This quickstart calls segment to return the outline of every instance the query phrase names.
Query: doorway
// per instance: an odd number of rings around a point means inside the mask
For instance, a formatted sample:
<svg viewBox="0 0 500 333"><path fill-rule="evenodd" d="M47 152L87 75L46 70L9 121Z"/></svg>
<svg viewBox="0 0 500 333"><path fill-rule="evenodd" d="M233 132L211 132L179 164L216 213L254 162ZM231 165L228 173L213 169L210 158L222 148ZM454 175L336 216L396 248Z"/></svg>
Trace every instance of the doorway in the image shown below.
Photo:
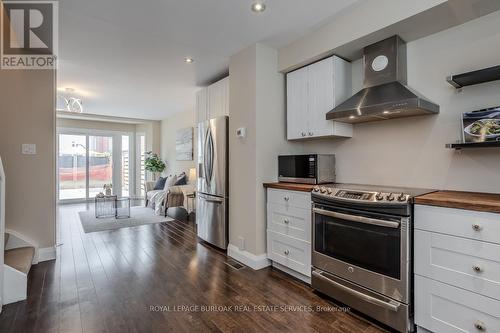
<svg viewBox="0 0 500 333"><path fill-rule="evenodd" d="M61 203L80 202L93 200L97 194L104 191L104 185L111 185L113 194L120 196L129 196L134 193L134 178L133 166L130 162L130 156L134 156L131 143L134 133L125 133L75 130L60 128L57 135L57 148L58 152L57 167L57 189L58 201Z"/></svg>

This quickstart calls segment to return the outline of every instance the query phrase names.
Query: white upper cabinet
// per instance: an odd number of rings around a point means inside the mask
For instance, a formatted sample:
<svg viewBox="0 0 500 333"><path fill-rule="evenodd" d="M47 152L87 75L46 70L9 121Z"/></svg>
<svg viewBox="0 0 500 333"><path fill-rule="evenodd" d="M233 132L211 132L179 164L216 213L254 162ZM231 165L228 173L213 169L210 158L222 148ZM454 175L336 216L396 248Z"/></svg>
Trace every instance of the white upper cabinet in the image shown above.
<svg viewBox="0 0 500 333"><path fill-rule="evenodd" d="M205 120L208 119L208 90L206 89L200 89L196 94L196 99L195 114L196 124Z"/></svg>
<svg viewBox="0 0 500 333"><path fill-rule="evenodd" d="M202 122L206 120L229 114L229 77L227 77L197 92L196 99L196 123Z"/></svg>
<svg viewBox="0 0 500 333"><path fill-rule="evenodd" d="M287 136L289 140L304 138L307 134L308 123L307 115L308 103L307 105L308 91L307 93L308 87L307 82L308 72L307 68L302 68L287 74Z"/></svg>
<svg viewBox="0 0 500 333"><path fill-rule="evenodd" d="M351 74L350 63L345 61L340 58L333 56L287 74L287 138L291 140L338 136L343 137L352 137L352 125L326 120L326 113L350 97L351 87Z"/></svg>

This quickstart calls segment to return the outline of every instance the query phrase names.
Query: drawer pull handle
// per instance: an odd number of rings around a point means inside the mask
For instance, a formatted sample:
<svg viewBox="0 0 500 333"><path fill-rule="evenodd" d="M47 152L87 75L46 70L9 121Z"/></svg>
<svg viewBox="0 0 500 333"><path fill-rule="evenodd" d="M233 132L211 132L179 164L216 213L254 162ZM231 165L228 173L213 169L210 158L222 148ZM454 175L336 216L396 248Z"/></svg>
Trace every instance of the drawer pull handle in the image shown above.
<svg viewBox="0 0 500 333"><path fill-rule="evenodd" d="M481 267L476 265L477 266L474 266L472 267L475 272L478 273L482 272L482 268Z"/></svg>
<svg viewBox="0 0 500 333"><path fill-rule="evenodd" d="M474 326L477 330L481 331L485 331L486 329L485 325L484 323L480 321L476 321L474 324Z"/></svg>
<svg viewBox="0 0 500 333"><path fill-rule="evenodd" d="M288 219L284 219L284 223L287 224L291 223L290 222Z"/></svg>
<svg viewBox="0 0 500 333"><path fill-rule="evenodd" d="M284 198L285 201L289 201L290 199L290 197L286 196Z"/></svg>
<svg viewBox="0 0 500 333"><path fill-rule="evenodd" d="M284 253L285 255L289 255L290 251L289 250L285 250Z"/></svg>
<svg viewBox="0 0 500 333"><path fill-rule="evenodd" d="M478 224L473 224L472 226L473 230L478 231L480 231L482 229L480 225Z"/></svg>

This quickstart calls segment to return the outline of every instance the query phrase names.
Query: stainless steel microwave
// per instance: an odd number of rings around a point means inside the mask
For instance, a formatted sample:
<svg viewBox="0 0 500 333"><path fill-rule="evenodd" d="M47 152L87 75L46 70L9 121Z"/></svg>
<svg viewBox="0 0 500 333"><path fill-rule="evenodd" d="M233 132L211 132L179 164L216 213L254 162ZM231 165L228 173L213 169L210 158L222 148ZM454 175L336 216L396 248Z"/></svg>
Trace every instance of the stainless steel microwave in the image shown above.
<svg viewBox="0 0 500 333"><path fill-rule="evenodd" d="M335 155L331 154L309 154L305 155L281 155L278 157L279 175L278 180L281 182L287 182L311 184L331 183L335 182Z"/></svg>

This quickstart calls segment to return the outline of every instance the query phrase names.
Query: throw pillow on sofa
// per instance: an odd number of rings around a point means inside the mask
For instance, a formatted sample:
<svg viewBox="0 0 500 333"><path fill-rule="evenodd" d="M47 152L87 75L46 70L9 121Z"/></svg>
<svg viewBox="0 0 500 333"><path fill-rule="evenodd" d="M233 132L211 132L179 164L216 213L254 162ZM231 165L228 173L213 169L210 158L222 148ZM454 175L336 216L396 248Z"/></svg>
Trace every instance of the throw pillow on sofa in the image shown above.
<svg viewBox="0 0 500 333"><path fill-rule="evenodd" d="M163 177L159 177L159 178L156 182L154 186L153 190L163 190L165 186L165 183L167 178Z"/></svg>
<svg viewBox="0 0 500 333"><path fill-rule="evenodd" d="M164 190L167 190L177 182L177 175L171 175L167 177L164 187Z"/></svg>
<svg viewBox="0 0 500 333"><path fill-rule="evenodd" d="M175 184L175 186L187 185L187 176L185 172L184 172L179 175Z"/></svg>

